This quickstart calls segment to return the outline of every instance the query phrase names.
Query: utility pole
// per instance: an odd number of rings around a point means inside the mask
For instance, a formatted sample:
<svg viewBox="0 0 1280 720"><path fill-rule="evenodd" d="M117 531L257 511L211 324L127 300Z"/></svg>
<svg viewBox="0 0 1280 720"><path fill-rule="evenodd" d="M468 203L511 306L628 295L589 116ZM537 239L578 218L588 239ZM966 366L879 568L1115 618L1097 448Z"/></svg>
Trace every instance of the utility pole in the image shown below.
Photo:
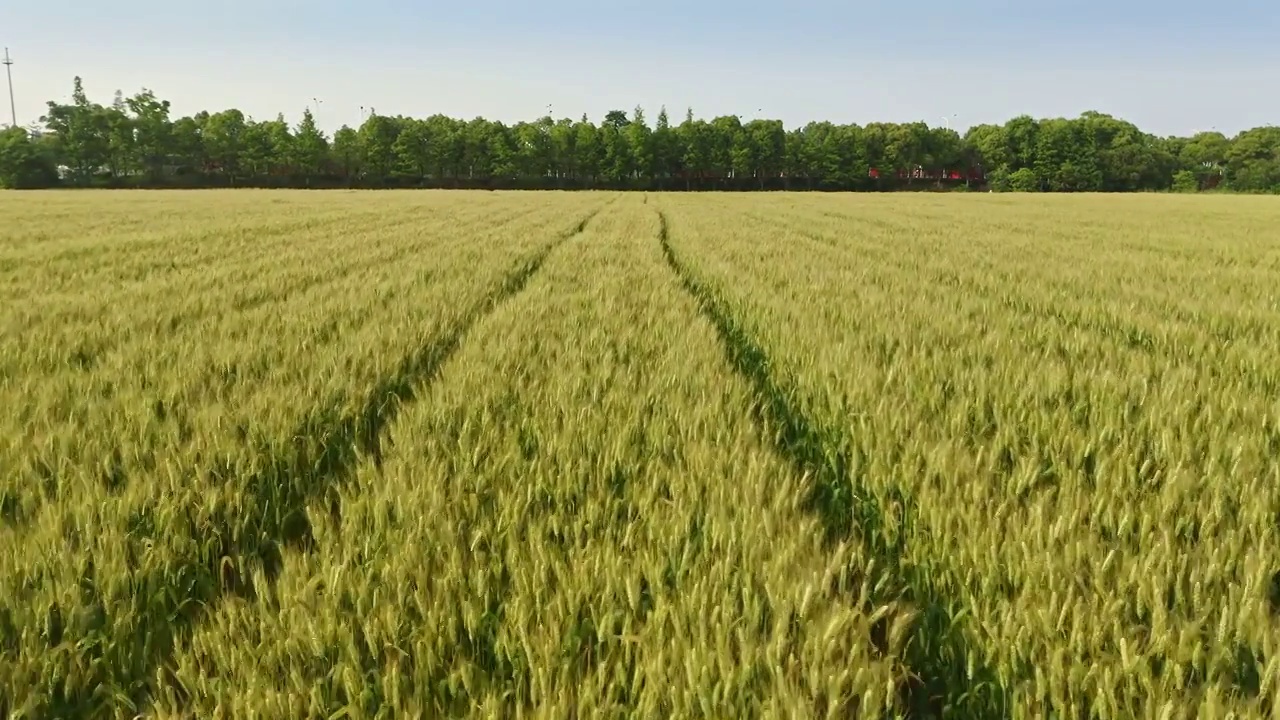
<svg viewBox="0 0 1280 720"><path fill-rule="evenodd" d="M16 109L16 104L14 98L14 94L11 69L13 62L9 55L9 51L6 46L3 63L6 67L6 70L11 109L11 117L12 127L17 128Z"/></svg>

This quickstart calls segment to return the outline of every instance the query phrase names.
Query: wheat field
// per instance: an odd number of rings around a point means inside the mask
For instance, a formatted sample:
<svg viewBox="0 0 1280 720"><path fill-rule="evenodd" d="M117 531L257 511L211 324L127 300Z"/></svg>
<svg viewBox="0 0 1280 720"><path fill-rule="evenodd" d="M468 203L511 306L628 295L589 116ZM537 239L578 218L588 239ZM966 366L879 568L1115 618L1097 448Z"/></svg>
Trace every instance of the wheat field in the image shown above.
<svg viewBox="0 0 1280 720"><path fill-rule="evenodd" d="M1263 197L209 191L0 194L0 424L0 716L210 718L1263 718L1280 716L1280 232L1280 204Z"/></svg>

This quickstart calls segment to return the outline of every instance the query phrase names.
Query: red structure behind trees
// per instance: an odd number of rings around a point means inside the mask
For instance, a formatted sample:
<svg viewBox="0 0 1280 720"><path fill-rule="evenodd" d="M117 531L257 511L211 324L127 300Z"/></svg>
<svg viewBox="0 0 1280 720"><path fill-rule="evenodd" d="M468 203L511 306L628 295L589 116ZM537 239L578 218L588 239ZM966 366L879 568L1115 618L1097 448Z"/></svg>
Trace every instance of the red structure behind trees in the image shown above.
<svg viewBox="0 0 1280 720"><path fill-rule="evenodd" d="M986 179L985 174L980 166L973 166L963 169L927 168L917 166L909 169L898 169L894 171L886 172L874 167L870 168L868 176L874 180L893 179L906 182L921 181L980 184L984 183Z"/></svg>

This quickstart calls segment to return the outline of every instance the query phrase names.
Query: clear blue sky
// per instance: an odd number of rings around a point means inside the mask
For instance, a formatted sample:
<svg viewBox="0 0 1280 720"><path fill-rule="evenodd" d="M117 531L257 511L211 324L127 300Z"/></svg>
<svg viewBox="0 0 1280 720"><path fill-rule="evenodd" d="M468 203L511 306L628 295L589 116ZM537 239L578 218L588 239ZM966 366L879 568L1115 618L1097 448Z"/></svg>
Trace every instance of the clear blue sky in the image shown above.
<svg viewBox="0 0 1280 720"><path fill-rule="evenodd" d="M981 122L1001 122L1014 115L1073 116L1089 108L1122 116L1157 134L1186 133L1214 127L1229 134L1250 127L1280 122L1280 1L1008 0L877 2L719 0L410 2L406 0L212 0L200 4L143 0L51 0L40 2L13 1L0 15L0 43L12 48L20 123L30 122L43 113L45 100L69 98L72 76L81 75L91 98L107 104L117 87L129 95L145 85L172 102L176 115L235 106L261 120L282 111L292 121L317 97L322 127L358 124L361 104L385 114L476 116L512 121L537 117L551 105L556 116L601 118L607 110L644 106L651 120L663 103L676 122L690 104L699 116L731 114L780 118L792 127L814 119L851 122L923 120L938 126L946 114L957 129Z"/></svg>

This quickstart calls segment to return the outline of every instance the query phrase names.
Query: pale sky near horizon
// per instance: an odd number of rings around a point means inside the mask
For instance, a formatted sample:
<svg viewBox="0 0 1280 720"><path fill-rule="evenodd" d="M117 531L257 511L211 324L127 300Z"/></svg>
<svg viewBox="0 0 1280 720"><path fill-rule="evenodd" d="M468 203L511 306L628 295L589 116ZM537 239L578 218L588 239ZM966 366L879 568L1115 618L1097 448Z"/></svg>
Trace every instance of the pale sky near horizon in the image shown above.
<svg viewBox="0 0 1280 720"><path fill-rule="evenodd" d="M128 95L146 86L172 102L174 116L235 107L260 120L282 113L292 122L318 97L318 120L325 131L360 123L360 105L386 115L483 117L511 122L545 115L600 118L611 109L645 108L650 123L664 103L674 124L690 105L700 118L724 114L782 119L791 128L815 119L857 123L917 120L960 128L1026 113L1038 117L1074 116L1091 109L1118 115L1155 134L1184 134L1215 128L1228 134L1280 120L1280 3L1275 0L1166 0L1073 0L944 2L927 0L905 3L821 0L782 2L570 0L411 3L407 0L218 0L197 6L153 0L15 2L0 14L0 45L10 46L20 125L39 119L47 100L68 100L73 76L80 75L91 98L106 104L118 87Z"/></svg>

